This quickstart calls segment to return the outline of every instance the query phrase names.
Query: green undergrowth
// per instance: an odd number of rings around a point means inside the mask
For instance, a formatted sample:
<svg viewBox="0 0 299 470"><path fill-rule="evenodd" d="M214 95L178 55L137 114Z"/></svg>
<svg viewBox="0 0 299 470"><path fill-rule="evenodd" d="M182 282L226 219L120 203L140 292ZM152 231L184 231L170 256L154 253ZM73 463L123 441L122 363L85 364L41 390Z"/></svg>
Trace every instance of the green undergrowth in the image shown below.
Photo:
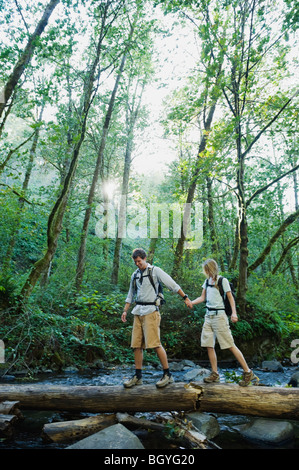
<svg viewBox="0 0 299 470"><path fill-rule="evenodd" d="M0 338L5 344L5 363L0 365L2 371L7 372L19 369L25 369L33 373L48 369L59 370L69 366L84 368L89 367L99 361L121 364L133 363L133 354L130 346L130 342L133 320L133 315L129 314L125 324L120 319L127 294L117 289L104 291L88 290L79 293L71 292L67 295L51 295L37 290L26 306L21 308L17 293L17 285L11 278L0 278ZM292 339L299 338L299 330L296 314L291 311L271 307L269 302L264 305L251 299L248 303L246 317L240 319L238 323L230 325L237 345L254 345L259 353L260 360L265 353L265 359L290 357ZM204 305L199 305L189 310L179 297L167 291L165 292L166 304L162 307L161 339L170 359L202 359L206 352L200 345L200 338L205 312ZM145 355L145 362L157 364L158 360L154 351L147 351ZM258 346L267 340L270 346L264 353Z"/></svg>

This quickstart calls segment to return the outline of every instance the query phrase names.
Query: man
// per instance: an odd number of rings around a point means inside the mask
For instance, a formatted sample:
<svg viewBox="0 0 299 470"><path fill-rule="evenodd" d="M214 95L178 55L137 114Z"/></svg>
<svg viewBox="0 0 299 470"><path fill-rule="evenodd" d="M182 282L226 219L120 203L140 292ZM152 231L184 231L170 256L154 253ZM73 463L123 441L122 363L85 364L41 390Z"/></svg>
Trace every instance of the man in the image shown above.
<svg viewBox="0 0 299 470"><path fill-rule="evenodd" d="M165 350L161 344L160 337L160 319L159 307L161 300L161 296L159 296L159 283L163 283L170 290L179 294L183 299L186 305L190 307L192 304L180 287L171 277L160 268L151 266L146 260L146 252L142 249L138 248L133 251L132 257L138 269L132 274L129 291L127 297L125 306L121 318L123 322L127 322L127 312L136 296L136 305L132 311L134 318L131 341L131 346L134 350L135 366L135 373L132 379L124 383L124 388L130 388L136 385L142 384L143 349L153 348L156 352L163 368L163 377L155 384L159 389L173 382L173 378L169 370L167 355Z"/></svg>

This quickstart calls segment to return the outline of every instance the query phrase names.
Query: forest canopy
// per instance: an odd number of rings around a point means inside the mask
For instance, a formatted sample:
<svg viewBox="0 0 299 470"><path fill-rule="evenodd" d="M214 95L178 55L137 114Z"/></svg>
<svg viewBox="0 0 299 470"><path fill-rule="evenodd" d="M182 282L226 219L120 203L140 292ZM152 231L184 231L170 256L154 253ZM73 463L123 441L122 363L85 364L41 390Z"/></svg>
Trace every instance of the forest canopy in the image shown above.
<svg viewBox="0 0 299 470"><path fill-rule="evenodd" d="M131 329L121 324L120 318L134 265L131 256L133 248L142 247L148 252L148 261L159 266L172 276L193 299L200 295L204 278L201 266L206 258L216 258L222 273L235 285L239 322L234 328L236 337L242 342L255 344L252 356L288 356L292 339L298 337L298 286L299 282L298 227L298 76L297 39L298 11L294 0L134 0L6 0L0 2L0 140L0 234L0 339L5 342L7 365L32 368L84 364L99 358L122 362L131 360L128 344ZM166 292L167 303L163 311L166 327L165 346L172 357L202 357L199 340L204 311L201 306L190 312L171 294ZM270 337L270 345L261 350L254 342L258 337L261 345Z"/></svg>

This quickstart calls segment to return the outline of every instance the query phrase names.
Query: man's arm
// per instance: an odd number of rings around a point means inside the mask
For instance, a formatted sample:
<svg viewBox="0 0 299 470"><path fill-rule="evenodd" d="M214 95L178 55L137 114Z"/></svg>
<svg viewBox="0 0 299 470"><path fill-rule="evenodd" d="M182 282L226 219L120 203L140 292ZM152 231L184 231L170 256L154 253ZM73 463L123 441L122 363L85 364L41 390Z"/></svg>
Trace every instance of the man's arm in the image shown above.
<svg viewBox="0 0 299 470"><path fill-rule="evenodd" d="M179 294L184 300L185 304L189 307L190 307L190 300L178 284L174 281L172 277L165 272L160 268L159 267L155 267L156 272L158 280L162 282L168 289Z"/></svg>
<svg viewBox="0 0 299 470"><path fill-rule="evenodd" d="M128 321L127 320L127 318L126 320L128 310L130 307L131 303L127 302L126 302L123 313L122 312L121 320L124 322Z"/></svg>
<svg viewBox="0 0 299 470"><path fill-rule="evenodd" d="M192 304L190 299L188 297L182 290L181 287L177 292L184 300L185 304L189 307L192 308Z"/></svg>

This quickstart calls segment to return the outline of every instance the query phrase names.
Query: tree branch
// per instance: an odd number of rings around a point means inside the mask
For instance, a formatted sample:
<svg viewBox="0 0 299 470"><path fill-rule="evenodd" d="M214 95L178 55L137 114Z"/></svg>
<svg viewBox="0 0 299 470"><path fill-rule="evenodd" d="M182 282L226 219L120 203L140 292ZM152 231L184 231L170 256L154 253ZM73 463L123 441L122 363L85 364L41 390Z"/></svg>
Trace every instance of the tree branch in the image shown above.
<svg viewBox="0 0 299 470"><path fill-rule="evenodd" d="M289 242L289 243L284 249L281 255L279 260L275 266L272 272L273 276L275 274L281 265L290 249L297 245L299 242L299 236L297 236L297 237Z"/></svg>
<svg viewBox="0 0 299 470"><path fill-rule="evenodd" d="M31 140L31 139L34 135L36 131L35 129L34 132L24 141L18 146L16 148L12 149L9 151L7 156L3 163L0 164L0 174L2 173L5 167L14 153L17 151L24 145L29 141Z"/></svg>
<svg viewBox="0 0 299 470"><path fill-rule="evenodd" d="M248 200L246 203L246 207L248 207L252 201L256 196L260 194L267 189L272 185L279 181L281 179L293 172L297 170L299 168L299 164L293 168L285 173L276 178L272 181L266 185L256 191L253 194Z"/></svg>
<svg viewBox="0 0 299 470"><path fill-rule="evenodd" d="M242 158L243 158L248 154L253 146L259 139L264 133L277 119L284 110L290 103L294 97L298 95L299 91L298 91L292 95L290 99L286 102L276 115L266 124L256 136L251 143L244 152L243 151Z"/></svg>
<svg viewBox="0 0 299 470"><path fill-rule="evenodd" d="M8 188L15 194L20 198L26 202L27 203L31 205L32 203L23 196L25 195L23 195L13 188L7 184L1 183L0 182L0 186L4 186Z"/></svg>
<svg viewBox="0 0 299 470"><path fill-rule="evenodd" d="M280 236L285 232L289 225L290 225L298 218L299 214L299 208L297 211L293 213L289 216L285 220L281 225L273 236L269 241L267 245L256 261L249 266L247 276L248 276L248 278L252 271L253 271L260 265L261 265L269 254L273 246Z"/></svg>

